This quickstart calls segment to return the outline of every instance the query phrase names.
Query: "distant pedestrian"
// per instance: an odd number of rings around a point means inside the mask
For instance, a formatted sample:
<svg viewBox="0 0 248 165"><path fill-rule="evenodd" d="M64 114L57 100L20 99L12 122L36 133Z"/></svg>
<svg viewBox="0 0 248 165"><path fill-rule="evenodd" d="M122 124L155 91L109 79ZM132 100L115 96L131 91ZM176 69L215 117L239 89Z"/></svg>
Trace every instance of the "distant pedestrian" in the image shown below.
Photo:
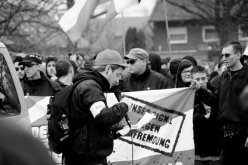
<svg viewBox="0 0 248 165"><path fill-rule="evenodd" d="M45 59L46 63L46 76L50 79L54 81L57 79L55 66L58 59L55 57L48 57Z"/></svg>

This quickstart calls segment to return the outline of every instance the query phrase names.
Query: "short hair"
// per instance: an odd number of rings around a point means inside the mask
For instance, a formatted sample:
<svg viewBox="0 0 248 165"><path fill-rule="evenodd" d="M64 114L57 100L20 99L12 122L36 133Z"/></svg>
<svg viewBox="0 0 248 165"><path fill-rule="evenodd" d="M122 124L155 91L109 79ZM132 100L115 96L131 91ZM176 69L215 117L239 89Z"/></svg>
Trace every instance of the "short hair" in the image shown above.
<svg viewBox="0 0 248 165"><path fill-rule="evenodd" d="M242 46L240 42L236 41L228 41L230 42L225 43L223 47L225 47L232 46L232 47L234 51L234 53L241 53L242 55Z"/></svg>
<svg viewBox="0 0 248 165"><path fill-rule="evenodd" d="M93 66L94 70L95 69L99 72L103 72L105 69L107 65L103 65L99 66ZM124 70L124 67L119 65L111 64L110 65L110 66L113 71L119 68L123 68Z"/></svg>
<svg viewBox="0 0 248 165"><path fill-rule="evenodd" d="M191 71L192 75L196 73L206 73L207 77L208 76L208 72L206 68L200 65L198 65L194 67Z"/></svg>
<svg viewBox="0 0 248 165"><path fill-rule="evenodd" d="M60 59L62 60L58 60L55 66L56 70L56 76L59 78L65 76L69 73L69 70L72 65L71 65L70 61L69 61L66 59Z"/></svg>
<svg viewBox="0 0 248 165"><path fill-rule="evenodd" d="M20 56L16 56L16 57L13 62L14 63L18 62L22 62L23 60L24 59Z"/></svg>

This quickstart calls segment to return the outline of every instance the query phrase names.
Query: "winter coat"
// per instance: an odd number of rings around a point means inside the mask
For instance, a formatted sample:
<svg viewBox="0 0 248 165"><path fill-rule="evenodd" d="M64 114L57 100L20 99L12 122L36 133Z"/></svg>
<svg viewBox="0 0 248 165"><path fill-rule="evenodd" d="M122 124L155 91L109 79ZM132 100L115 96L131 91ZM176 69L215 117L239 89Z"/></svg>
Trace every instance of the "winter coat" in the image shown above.
<svg viewBox="0 0 248 165"><path fill-rule="evenodd" d="M137 75L131 74L125 75L127 76L123 78L123 90L121 90L127 92L132 91L137 91L148 90L163 89L172 88L172 82L161 74L157 72L152 70L147 67L145 72L141 75Z"/></svg>
<svg viewBox="0 0 248 165"><path fill-rule="evenodd" d="M69 124L72 123L71 126L75 128L75 124L80 128L75 130L70 131L71 144L68 148L64 154L66 163L69 164L86 164L93 160L97 160L104 159L112 153L113 149L113 134L111 130L111 127L121 121L122 118L124 117L128 110L128 106L124 103L118 103L108 108L104 92L108 90L110 86L108 81L96 70L89 68L85 68L79 70L72 83L85 79L78 84L74 91L72 96L72 100L71 117L78 119L73 121L69 121ZM91 105L98 101L102 101L105 103L106 107L94 118L90 111Z"/></svg>
<svg viewBox="0 0 248 165"><path fill-rule="evenodd" d="M35 80L31 80L25 79L23 85L23 87L24 95L30 94L28 95L32 96L53 96L56 92L60 90L60 85L55 82L49 79L45 76L43 72L40 72L41 77L40 78Z"/></svg>
<svg viewBox="0 0 248 165"><path fill-rule="evenodd" d="M247 129L247 133L248 131L248 112L242 108L240 103L239 102L239 98L241 93L245 87L248 83L248 67L246 66L242 66L244 67L232 76L231 75L230 70L224 71L220 78L219 85L219 87L216 93L217 94L214 94L205 90L199 90L199 95L203 98L204 102L211 106L213 106L217 104L217 102L219 106L217 114L217 120L223 125L236 125L245 126Z"/></svg>

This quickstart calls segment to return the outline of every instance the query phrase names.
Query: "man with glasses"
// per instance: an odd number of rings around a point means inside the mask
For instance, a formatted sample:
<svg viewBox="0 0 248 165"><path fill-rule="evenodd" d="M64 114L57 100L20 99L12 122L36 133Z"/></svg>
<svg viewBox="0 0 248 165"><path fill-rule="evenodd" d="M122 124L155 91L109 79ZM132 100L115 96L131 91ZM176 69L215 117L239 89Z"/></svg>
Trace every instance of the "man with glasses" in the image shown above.
<svg viewBox="0 0 248 165"><path fill-rule="evenodd" d="M17 56L13 62L14 62L14 65L18 75L18 78L21 80L23 80L24 76L25 76L24 67L23 63L21 63L23 59L21 56Z"/></svg>
<svg viewBox="0 0 248 165"><path fill-rule="evenodd" d="M127 71L127 75L124 76L123 81L123 91L134 91L149 90L162 89L171 88L172 86L172 82L164 76L161 74L157 72L150 69L148 65L149 63L149 57L148 53L144 50L140 48L134 48L130 50L129 54L124 57L129 65L129 67Z"/></svg>
<svg viewBox="0 0 248 165"><path fill-rule="evenodd" d="M22 64L23 58L20 56L16 56L16 57L13 62L17 73L18 75L18 77L21 83L21 84L23 88L23 83L25 78L25 74L24 67L23 62Z"/></svg>
<svg viewBox="0 0 248 165"><path fill-rule="evenodd" d="M196 87L199 91L199 95L205 103L209 104L212 108L217 102L219 105L219 109L217 113L217 119L222 126L223 134L223 165L244 164L248 164L248 121L248 112L241 106L239 98L241 93L245 87L248 83L248 67L241 64L240 59L242 52L242 47L240 43L235 41L231 41L224 45L222 52L222 58L223 62L227 65L228 70L224 72L221 76L218 89L215 95L210 92Z"/></svg>
<svg viewBox="0 0 248 165"><path fill-rule="evenodd" d="M22 63L25 67L25 72L27 79L28 80L24 80L23 90L25 95L42 96L51 96L55 94L60 88L60 86L55 82L50 80L45 76L43 72L40 71L40 66L42 62L40 56L36 54L29 54L25 56Z"/></svg>

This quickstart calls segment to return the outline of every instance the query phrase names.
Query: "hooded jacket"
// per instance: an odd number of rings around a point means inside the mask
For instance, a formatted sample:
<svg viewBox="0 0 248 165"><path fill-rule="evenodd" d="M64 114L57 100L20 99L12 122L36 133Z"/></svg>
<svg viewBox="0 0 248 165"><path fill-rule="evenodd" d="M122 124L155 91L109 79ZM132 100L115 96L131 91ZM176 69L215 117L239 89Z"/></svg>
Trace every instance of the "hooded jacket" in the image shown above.
<svg viewBox="0 0 248 165"><path fill-rule="evenodd" d="M113 135L111 131L111 127L121 121L122 118L124 117L128 110L128 106L124 103L118 103L109 108L107 105L106 99L104 95L105 91L109 90L110 86L109 83L98 71L91 68L85 68L79 70L72 83L74 83L83 79L83 81L78 84L73 93L72 98L72 103L71 114L72 118L80 119L81 122L75 123L75 120L71 122L74 126L78 125L80 129L73 130L70 135L72 143L64 154L65 156L65 160L67 164L80 164L87 163L93 160L97 160L105 158L112 153L113 149ZM107 108L102 109L100 113L94 118L90 111L90 108L92 104L99 101L103 101Z"/></svg>
<svg viewBox="0 0 248 165"><path fill-rule="evenodd" d="M192 82L183 82L181 74L183 70L192 66L194 66L192 62L186 59L185 59L183 60L182 60L178 67L176 77L175 84L175 88L185 87L189 87L191 83Z"/></svg>

